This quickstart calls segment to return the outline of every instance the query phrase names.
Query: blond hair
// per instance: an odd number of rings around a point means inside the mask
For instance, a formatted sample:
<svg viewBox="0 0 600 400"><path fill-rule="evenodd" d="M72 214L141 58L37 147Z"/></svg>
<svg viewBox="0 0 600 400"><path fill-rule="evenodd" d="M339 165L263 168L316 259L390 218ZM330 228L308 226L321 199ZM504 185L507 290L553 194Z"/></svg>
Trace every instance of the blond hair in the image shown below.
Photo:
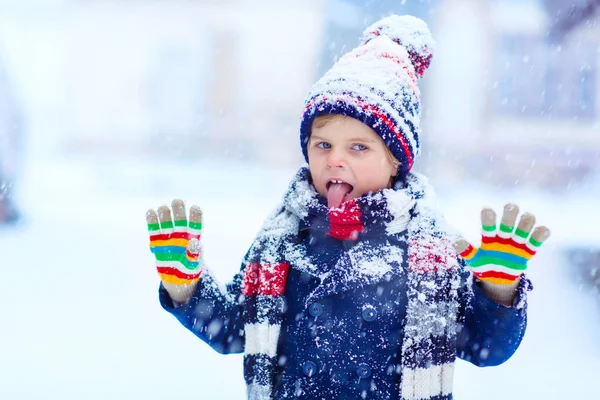
<svg viewBox="0 0 600 400"><path fill-rule="evenodd" d="M339 119L347 118L347 117L341 114L321 114L314 119L312 123L311 129L311 133L312 133L312 129L317 128L322 128L328 123L334 120Z"/></svg>
<svg viewBox="0 0 600 400"><path fill-rule="evenodd" d="M314 119L311 127L310 134L314 128L318 129L324 127L328 123L335 120L345 118L352 118L341 114L321 114ZM401 162L394 156L386 144L385 146L385 150L389 160L395 168L399 168ZM309 146L311 141L310 135L309 138Z"/></svg>

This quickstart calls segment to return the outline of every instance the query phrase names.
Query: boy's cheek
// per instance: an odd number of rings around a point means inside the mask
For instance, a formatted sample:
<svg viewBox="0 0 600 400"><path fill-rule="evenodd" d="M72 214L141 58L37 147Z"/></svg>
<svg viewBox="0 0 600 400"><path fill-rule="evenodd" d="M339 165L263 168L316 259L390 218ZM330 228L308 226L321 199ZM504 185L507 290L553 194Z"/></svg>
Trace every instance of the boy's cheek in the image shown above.
<svg viewBox="0 0 600 400"><path fill-rule="evenodd" d="M326 196L326 194L321 186L320 182L318 178L317 168L313 168L310 163L309 166L309 170L311 178L311 180L317 191L317 192L323 196Z"/></svg>

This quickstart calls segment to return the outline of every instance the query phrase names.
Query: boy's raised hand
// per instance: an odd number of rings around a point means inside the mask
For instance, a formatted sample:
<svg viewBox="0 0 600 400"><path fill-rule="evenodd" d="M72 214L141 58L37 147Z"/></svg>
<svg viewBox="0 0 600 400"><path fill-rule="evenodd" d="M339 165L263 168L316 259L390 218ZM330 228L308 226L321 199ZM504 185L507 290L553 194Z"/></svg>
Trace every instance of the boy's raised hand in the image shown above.
<svg viewBox="0 0 600 400"><path fill-rule="evenodd" d="M199 207L193 205L190 209L189 222L187 217L184 202L180 200L172 200L173 220L171 216L171 210L166 206L158 207L158 214L152 209L148 210L146 214L147 225L150 238L150 248L156 259L156 268L165 288L169 293L172 299L180 303L186 302L194 293L202 271L203 258L200 242L202 227L202 213Z"/></svg>
<svg viewBox="0 0 600 400"><path fill-rule="evenodd" d="M491 208L484 208L481 213L482 229L481 248L475 248L464 239L457 240L454 244L454 248L466 261L475 276L485 282L502 285L514 285L527 268L527 263L536 253L539 248L550 235L550 231L547 227L539 226L534 229L535 217L529 213L523 213L515 230L515 225L519 210L517 205L510 203L505 205L499 228L496 223L496 214Z"/></svg>

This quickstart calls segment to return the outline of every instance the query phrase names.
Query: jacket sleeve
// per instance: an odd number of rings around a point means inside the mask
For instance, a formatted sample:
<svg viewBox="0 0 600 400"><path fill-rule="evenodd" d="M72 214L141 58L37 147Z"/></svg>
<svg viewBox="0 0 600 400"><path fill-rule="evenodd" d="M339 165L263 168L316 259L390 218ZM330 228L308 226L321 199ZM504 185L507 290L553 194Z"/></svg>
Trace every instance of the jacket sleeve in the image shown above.
<svg viewBox="0 0 600 400"><path fill-rule="evenodd" d="M465 265L464 261L459 258L462 269L461 278L461 285L459 289L459 311L457 337L457 356L466 361L480 367L499 365L508 360L518 348L525 333L527 322L527 292L531 290L531 282L523 275L520 280L512 307L501 305L488 297Z"/></svg>
<svg viewBox="0 0 600 400"><path fill-rule="evenodd" d="M179 305L174 303L161 283L159 289L159 300L163 308L177 318L181 324L219 353L226 354L243 352L245 343L244 326L242 315L242 306L243 298L242 293L243 273L245 263L243 263L240 272L235 275L231 282L224 287L220 286L208 270L204 270L195 293L186 304Z"/></svg>

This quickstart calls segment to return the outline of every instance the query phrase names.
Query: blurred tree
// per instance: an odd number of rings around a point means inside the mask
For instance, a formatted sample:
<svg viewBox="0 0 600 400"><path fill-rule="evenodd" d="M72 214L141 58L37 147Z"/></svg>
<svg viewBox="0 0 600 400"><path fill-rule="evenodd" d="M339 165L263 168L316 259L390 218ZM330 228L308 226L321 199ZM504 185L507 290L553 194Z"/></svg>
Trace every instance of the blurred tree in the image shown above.
<svg viewBox="0 0 600 400"><path fill-rule="evenodd" d="M19 214L13 198L14 186L22 157L23 128L21 110L18 103L11 80L2 57L0 57L0 225L15 222L19 219Z"/></svg>
<svg viewBox="0 0 600 400"><path fill-rule="evenodd" d="M576 27L586 23L597 23L600 12L600 0L543 0L550 18L550 30L549 34L551 39L560 40Z"/></svg>

